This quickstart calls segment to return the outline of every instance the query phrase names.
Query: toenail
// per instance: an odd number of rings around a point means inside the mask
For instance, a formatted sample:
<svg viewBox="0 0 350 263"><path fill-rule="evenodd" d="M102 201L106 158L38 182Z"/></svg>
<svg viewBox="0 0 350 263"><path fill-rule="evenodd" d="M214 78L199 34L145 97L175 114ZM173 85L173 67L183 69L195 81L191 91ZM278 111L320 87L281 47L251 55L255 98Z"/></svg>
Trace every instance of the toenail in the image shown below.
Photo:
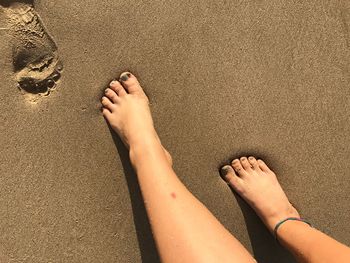
<svg viewBox="0 0 350 263"><path fill-rule="evenodd" d="M123 75L119 78L121 79L119 80L126 81L130 78L131 74L129 73L127 73Z"/></svg>
<svg viewBox="0 0 350 263"><path fill-rule="evenodd" d="M114 80L110 82L110 86L112 86L116 84L116 81Z"/></svg>
<svg viewBox="0 0 350 263"><path fill-rule="evenodd" d="M249 160L253 161L254 159L254 157L249 157Z"/></svg>
<svg viewBox="0 0 350 263"><path fill-rule="evenodd" d="M230 167L227 165L223 167L220 169L220 172L221 176L226 176L229 172L230 171Z"/></svg>
<svg viewBox="0 0 350 263"><path fill-rule="evenodd" d="M109 92L108 91L108 89L105 89L105 93Z"/></svg>

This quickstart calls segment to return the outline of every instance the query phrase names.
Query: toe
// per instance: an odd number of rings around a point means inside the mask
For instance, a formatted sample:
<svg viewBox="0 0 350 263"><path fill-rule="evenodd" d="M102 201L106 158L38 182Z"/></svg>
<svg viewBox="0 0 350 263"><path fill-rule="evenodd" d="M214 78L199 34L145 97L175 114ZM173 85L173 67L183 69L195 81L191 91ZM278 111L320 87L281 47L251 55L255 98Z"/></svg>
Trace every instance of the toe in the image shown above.
<svg viewBox="0 0 350 263"><path fill-rule="evenodd" d="M105 96L110 99L113 103L117 103L119 99L117 93L113 90L109 88L108 87L105 91Z"/></svg>
<svg viewBox="0 0 350 263"><path fill-rule="evenodd" d="M252 171L252 169L251 165L248 160L247 157L242 157L241 156L240 161L244 169L248 172Z"/></svg>
<svg viewBox="0 0 350 263"><path fill-rule="evenodd" d="M109 121L112 115L112 113L107 108L103 108L102 113L105 118Z"/></svg>
<svg viewBox="0 0 350 263"><path fill-rule="evenodd" d="M258 163L255 157L251 156L248 158L248 160L254 171L255 170L260 170Z"/></svg>
<svg viewBox="0 0 350 263"><path fill-rule="evenodd" d="M224 181L229 185L235 189L239 189L240 187L241 181L242 179L238 177L233 169L230 165L226 165L220 169L220 174Z"/></svg>
<svg viewBox="0 0 350 263"><path fill-rule="evenodd" d="M118 94L118 96L123 96L127 94L126 90L124 88L120 83L119 81L113 80L110 84L110 88Z"/></svg>
<svg viewBox="0 0 350 263"><path fill-rule="evenodd" d="M136 77L129 72L123 72L120 77L120 81L126 90L131 94L137 92L143 91Z"/></svg>
<svg viewBox="0 0 350 263"><path fill-rule="evenodd" d="M232 166L235 171L238 175L242 177L243 176L247 175L247 173L244 169L241 163L238 159L236 159L232 161Z"/></svg>
<svg viewBox="0 0 350 263"><path fill-rule="evenodd" d="M101 102L103 106L103 107L107 109L111 112L113 111L115 106L108 98L104 96L104 98L103 96Z"/></svg>
<svg viewBox="0 0 350 263"><path fill-rule="evenodd" d="M259 166L262 171L267 172L272 172L269 168L265 163L265 162L259 159L258 162L257 160Z"/></svg>

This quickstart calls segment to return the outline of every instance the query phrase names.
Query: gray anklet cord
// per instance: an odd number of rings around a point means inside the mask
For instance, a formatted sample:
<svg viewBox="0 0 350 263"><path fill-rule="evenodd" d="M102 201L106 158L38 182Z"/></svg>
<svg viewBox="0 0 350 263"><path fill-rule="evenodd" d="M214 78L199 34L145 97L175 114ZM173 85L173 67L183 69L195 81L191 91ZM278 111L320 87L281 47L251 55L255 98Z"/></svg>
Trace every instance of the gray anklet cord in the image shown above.
<svg viewBox="0 0 350 263"><path fill-rule="evenodd" d="M283 220L276 224L276 225L273 232L275 238L278 243L279 243L278 237L277 235L277 231L282 224L288 221L298 221L303 222L307 224L312 227L311 223L310 223L304 219L295 217L289 217L291 218L287 218Z"/></svg>

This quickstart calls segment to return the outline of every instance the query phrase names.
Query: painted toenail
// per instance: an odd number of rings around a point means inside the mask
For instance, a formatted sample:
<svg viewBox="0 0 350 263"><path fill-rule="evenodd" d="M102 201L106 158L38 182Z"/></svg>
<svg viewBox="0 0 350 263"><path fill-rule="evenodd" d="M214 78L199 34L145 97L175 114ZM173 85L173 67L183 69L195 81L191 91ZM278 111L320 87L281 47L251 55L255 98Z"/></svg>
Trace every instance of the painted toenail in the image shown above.
<svg viewBox="0 0 350 263"><path fill-rule="evenodd" d="M221 176L225 176L229 173L230 169L230 167L229 166L225 166L221 168L220 171Z"/></svg>
<svg viewBox="0 0 350 263"><path fill-rule="evenodd" d="M130 78L131 74L129 73L127 73L123 75L120 77L121 82L122 81L126 81Z"/></svg>

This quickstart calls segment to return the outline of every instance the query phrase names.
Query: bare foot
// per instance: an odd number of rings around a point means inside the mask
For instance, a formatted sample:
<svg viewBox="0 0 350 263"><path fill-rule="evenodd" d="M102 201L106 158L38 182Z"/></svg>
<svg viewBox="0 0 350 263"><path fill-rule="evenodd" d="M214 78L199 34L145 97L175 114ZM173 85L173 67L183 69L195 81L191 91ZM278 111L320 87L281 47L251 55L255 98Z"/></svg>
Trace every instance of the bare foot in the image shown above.
<svg viewBox="0 0 350 263"><path fill-rule="evenodd" d="M110 87L105 90L105 95L102 99L103 111L103 115L109 123L113 129L120 137L128 149L133 145L137 144L141 141L147 140L151 138L156 138L160 143L160 140L155 130L149 106L149 101L147 97L135 76L128 72L125 72L121 74L119 81L114 80L110 83ZM172 165L172 158L168 151L163 147L165 153L170 164Z"/></svg>
<svg viewBox="0 0 350 263"><path fill-rule="evenodd" d="M227 165L221 168L221 174L223 179L251 206L263 221L270 231L272 231L278 222L289 217L300 217L297 211L288 200L278 181L276 176L262 160L257 160L253 157L247 158L243 156L240 160L236 159L232 161L231 165Z"/></svg>

